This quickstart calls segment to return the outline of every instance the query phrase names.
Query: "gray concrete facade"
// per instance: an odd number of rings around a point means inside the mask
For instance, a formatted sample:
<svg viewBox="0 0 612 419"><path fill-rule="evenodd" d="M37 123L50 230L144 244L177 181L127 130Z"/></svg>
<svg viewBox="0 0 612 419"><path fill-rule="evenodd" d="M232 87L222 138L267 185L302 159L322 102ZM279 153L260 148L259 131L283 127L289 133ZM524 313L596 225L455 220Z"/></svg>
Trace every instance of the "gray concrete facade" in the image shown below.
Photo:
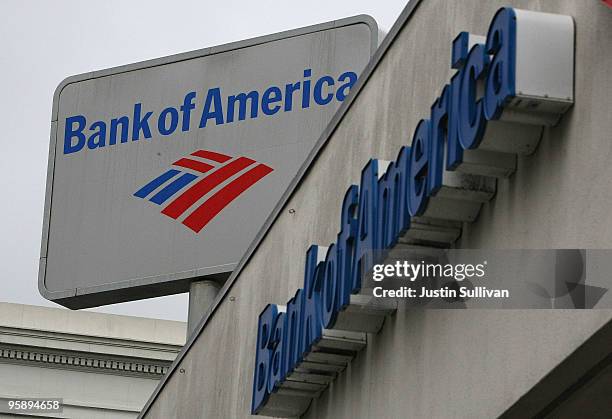
<svg viewBox="0 0 612 419"><path fill-rule="evenodd" d="M612 38L612 11L598 2L563 0L482 1L413 0L365 72L353 99L344 104L323 137L329 137L257 245L222 290L204 322L142 413L145 418L249 418L258 315L268 303L284 304L302 284L305 252L311 244L327 245L335 240L344 193L349 184L358 184L362 167L371 157L394 160L400 147L409 144L419 119L428 117L430 106L450 77L450 45L459 30L483 35L496 10L503 5L574 16L576 28L575 104L556 127L546 129L537 151L531 156L519 157L517 171L511 178L497 181L497 196L483 207L476 222L464 225L458 248L611 248L612 166L608 163L612 154L610 104L612 93L612 54L609 43ZM487 418L500 416L594 334L612 320L610 310L452 310L428 311L400 311L388 320L378 335L368 335L368 346L311 406L306 418Z"/></svg>

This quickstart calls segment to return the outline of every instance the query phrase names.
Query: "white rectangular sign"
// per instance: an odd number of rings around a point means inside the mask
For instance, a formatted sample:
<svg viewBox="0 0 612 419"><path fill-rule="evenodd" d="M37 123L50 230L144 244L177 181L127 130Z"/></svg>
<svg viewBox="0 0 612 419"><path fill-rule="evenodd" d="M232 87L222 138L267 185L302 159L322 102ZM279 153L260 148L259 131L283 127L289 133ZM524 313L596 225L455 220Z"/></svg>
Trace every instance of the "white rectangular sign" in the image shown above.
<svg viewBox="0 0 612 419"><path fill-rule="evenodd" d="M315 143L368 62L377 45L378 30L374 21L365 15L255 39L68 78L59 85L54 96L47 190L40 265L39 288L44 297L71 308L82 308L187 291L191 280L206 277L222 280L233 270L313 147Z"/></svg>

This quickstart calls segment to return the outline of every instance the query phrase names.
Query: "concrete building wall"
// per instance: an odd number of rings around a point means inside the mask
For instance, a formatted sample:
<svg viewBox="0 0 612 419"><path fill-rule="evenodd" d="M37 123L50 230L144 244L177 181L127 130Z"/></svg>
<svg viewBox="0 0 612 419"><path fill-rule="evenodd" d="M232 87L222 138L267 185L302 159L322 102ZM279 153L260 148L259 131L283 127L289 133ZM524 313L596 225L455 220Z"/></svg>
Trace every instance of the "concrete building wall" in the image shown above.
<svg viewBox="0 0 612 419"><path fill-rule="evenodd" d="M0 363L0 375L3 379L1 394L3 399L21 398L25 397L46 399L51 398L62 398L62 414L52 414L53 417L101 419L126 419L136 417L143 404L153 392L158 380L154 379L144 379L140 377L127 377L116 375L86 373L61 369L45 368L38 366L30 366ZM0 413L0 418L19 418L19 414Z"/></svg>
<svg viewBox="0 0 612 419"><path fill-rule="evenodd" d="M186 324L179 322L86 312L76 312L64 309L5 303L0 303L0 402L4 407L9 400L29 398L51 399L62 398L62 412L49 414L38 412L25 415L60 418L115 419L136 417L155 388L159 380L168 370L185 340ZM0 412L0 418L24 417L17 412Z"/></svg>
<svg viewBox="0 0 612 419"><path fill-rule="evenodd" d="M483 207L478 221L465 227L458 248L612 248L612 184L606 180L612 178L612 120L608 104L612 95L612 55L609 42L612 37L611 11L596 1L553 0L467 1L422 0L407 21L269 231L194 342L144 412L145 418L249 418L258 315L268 302L284 304L302 284L305 252L310 244L327 245L336 238L343 195L350 183L359 183L360 171L370 157L394 160L401 145L409 145L418 120L428 116L430 106L450 76L450 44L460 30L483 35L496 10L504 5L571 15L576 19L575 105L556 127L548 129L534 155L520 158L515 176L498 182L497 196ZM499 416L598 329L612 319L611 310L578 311L538 310L398 311L377 335L368 335L368 346L307 411L306 418L482 418Z"/></svg>

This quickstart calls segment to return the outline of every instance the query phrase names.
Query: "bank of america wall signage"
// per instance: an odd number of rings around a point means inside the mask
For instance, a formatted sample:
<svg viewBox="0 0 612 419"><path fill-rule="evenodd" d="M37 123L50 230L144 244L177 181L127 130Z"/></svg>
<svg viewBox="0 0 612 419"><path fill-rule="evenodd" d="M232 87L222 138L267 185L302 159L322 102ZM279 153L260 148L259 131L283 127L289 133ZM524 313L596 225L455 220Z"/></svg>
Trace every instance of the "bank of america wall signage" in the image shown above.
<svg viewBox="0 0 612 419"><path fill-rule="evenodd" d="M394 163L372 159L363 168L360 186L353 185L348 188L342 204L338 240L327 247L312 245L306 255L304 286L283 306L269 304L259 316L252 397L252 414L286 417L301 415L366 343L366 332L375 333L381 328L386 316L394 312L394 307L371 304L372 296L361 292L362 275L383 259L385 253L371 249L392 249L399 244L448 246L460 236L462 223L474 221L483 203L491 199L495 193L496 179L509 176L515 171L517 154L529 154L535 151L544 126L554 126L573 103L574 25L572 17L507 8L502 8L496 13L485 37L461 32L452 43L451 66L456 71L429 110L423 110L429 117L417 123L411 144L401 148Z"/></svg>
<svg viewBox="0 0 612 419"><path fill-rule="evenodd" d="M193 278L211 277L222 280L233 270L341 103L346 97L377 46L378 30L374 21L365 15L283 33L108 70L71 77L60 84L54 96L46 203L38 285L43 296L71 308L81 308L186 291Z"/></svg>

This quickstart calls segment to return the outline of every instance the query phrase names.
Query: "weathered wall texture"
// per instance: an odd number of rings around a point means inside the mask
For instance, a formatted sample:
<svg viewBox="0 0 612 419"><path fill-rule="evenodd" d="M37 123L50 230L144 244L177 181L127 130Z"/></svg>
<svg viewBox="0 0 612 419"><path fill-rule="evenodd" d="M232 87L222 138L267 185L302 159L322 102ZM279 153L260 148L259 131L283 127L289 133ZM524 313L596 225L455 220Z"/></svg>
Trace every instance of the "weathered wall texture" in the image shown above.
<svg viewBox="0 0 612 419"><path fill-rule="evenodd" d="M146 418L241 418L249 416L257 317L268 302L284 304L302 284L305 251L310 244L327 245L334 240L339 227L339 213L344 192L350 183L358 183L361 169L370 157L394 159L401 145L408 145L418 120L428 115L430 106L450 76L450 43L462 29L483 35L496 10L503 5L572 15L576 22L576 103L556 128L548 129L535 155L520 158L516 175L498 183L497 197L485 205L477 222L465 228L458 246L468 248L612 248L612 184L607 180L612 178L612 122L609 105L612 94L611 11L596 1L477 1L423 0L394 42L292 198L229 293L234 299L226 297L180 365L186 372L173 374L146 414ZM388 321L378 335L369 337L368 346L310 409L307 418L457 418L494 417L500 414L612 316L611 311L522 311L514 310L400 312Z"/></svg>

